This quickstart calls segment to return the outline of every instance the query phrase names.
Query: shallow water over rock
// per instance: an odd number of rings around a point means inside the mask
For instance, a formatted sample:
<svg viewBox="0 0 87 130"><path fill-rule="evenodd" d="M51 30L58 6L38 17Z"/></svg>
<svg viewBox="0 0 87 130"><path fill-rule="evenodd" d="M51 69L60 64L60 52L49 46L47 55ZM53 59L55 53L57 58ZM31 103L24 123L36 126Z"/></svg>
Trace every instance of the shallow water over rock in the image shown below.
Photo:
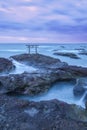
<svg viewBox="0 0 87 130"><path fill-rule="evenodd" d="M60 81L62 82L58 82L53 85L49 90L49 91L42 94L41 94L34 96L29 96L21 95L17 95L16 94L17 98L25 100L34 101L36 102L41 101L45 101L54 99L58 99L58 100L66 102L70 104L75 104L79 105L83 107L85 107L84 102L84 100L82 100L84 95L81 97L82 96L78 97L74 96L73 92L73 88L75 84L75 81Z"/></svg>

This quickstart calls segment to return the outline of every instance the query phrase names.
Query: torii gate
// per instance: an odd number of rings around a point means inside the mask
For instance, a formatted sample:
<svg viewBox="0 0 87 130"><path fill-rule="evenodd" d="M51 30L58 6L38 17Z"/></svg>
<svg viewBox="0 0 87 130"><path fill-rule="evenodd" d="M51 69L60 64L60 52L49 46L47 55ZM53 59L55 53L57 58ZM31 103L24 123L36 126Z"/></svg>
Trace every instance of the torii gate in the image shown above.
<svg viewBox="0 0 87 130"><path fill-rule="evenodd" d="M31 52L31 48L35 48L35 54L37 54L37 49L38 45L33 45L27 44L29 45L26 45L28 49L28 53L30 54Z"/></svg>

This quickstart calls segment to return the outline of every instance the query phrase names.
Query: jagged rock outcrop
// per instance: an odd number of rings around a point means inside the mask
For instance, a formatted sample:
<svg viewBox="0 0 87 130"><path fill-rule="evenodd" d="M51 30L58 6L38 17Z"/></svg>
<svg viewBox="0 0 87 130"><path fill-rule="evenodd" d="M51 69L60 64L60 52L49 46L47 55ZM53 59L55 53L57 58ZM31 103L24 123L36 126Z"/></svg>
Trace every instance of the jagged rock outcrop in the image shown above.
<svg viewBox="0 0 87 130"><path fill-rule="evenodd" d="M23 73L23 74L10 75L4 76L2 77L1 75L0 80L0 93L9 93L13 92L14 93L27 94L32 95L40 93L46 91L46 89L50 88L50 84L49 79L45 79L47 78L46 74L44 77L44 75L36 74Z"/></svg>
<svg viewBox="0 0 87 130"><path fill-rule="evenodd" d="M58 59L53 58L49 56L47 56L40 54L19 54L21 55L17 55L10 57L18 61L26 64L29 65L36 67L40 69L48 69L49 72L49 69L62 68L64 65L64 67L68 65L67 63L63 62L62 62Z"/></svg>
<svg viewBox="0 0 87 130"><path fill-rule="evenodd" d="M32 66L36 67L41 70L41 73L43 69L45 73L45 69L46 71L47 72L51 71L51 72L55 73L59 71L64 72L65 72L67 76L68 73L70 77L73 76L71 77L76 76L76 77L79 76L87 76L87 68L75 66L68 65L67 63L63 62L62 62L58 59L57 59L47 56L40 54L29 54L31 55L27 54L22 54L18 55L12 56L12 58L18 61L28 65L32 65Z"/></svg>
<svg viewBox="0 0 87 130"><path fill-rule="evenodd" d="M0 58L0 73L8 73L14 69L15 69L15 67L12 62L11 60L4 58Z"/></svg>

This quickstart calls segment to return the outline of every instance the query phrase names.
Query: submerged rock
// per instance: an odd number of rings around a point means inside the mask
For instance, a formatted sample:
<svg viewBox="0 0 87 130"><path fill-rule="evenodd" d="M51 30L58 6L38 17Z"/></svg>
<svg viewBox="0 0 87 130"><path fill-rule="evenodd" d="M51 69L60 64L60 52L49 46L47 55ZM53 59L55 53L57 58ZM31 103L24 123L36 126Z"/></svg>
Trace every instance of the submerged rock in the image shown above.
<svg viewBox="0 0 87 130"><path fill-rule="evenodd" d="M77 79L77 82L73 90L74 95L78 96L83 95L86 90L87 92L87 77L83 78L81 78ZM84 96L84 98L85 98L85 97Z"/></svg>
<svg viewBox="0 0 87 130"><path fill-rule="evenodd" d="M78 53L81 55L86 55L87 57L87 51L83 51Z"/></svg>
<svg viewBox="0 0 87 130"><path fill-rule="evenodd" d="M11 61L8 59L4 58L0 58L0 73L8 73L13 70L14 70L15 66L13 65L12 61Z"/></svg>
<svg viewBox="0 0 87 130"><path fill-rule="evenodd" d="M86 50L84 46L84 48L80 47L82 48L75 48L75 50L81 51L85 51Z"/></svg>
<svg viewBox="0 0 87 130"><path fill-rule="evenodd" d="M69 57L75 59L80 59L80 57L79 57L75 54L74 53L62 52L55 52L54 55L57 55Z"/></svg>

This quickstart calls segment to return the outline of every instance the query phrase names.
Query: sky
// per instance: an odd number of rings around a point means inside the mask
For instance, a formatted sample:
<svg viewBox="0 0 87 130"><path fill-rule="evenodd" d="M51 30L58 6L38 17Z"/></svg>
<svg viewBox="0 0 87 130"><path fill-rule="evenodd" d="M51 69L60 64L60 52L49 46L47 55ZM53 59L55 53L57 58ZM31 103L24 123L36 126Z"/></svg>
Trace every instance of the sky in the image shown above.
<svg viewBox="0 0 87 130"><path fill-rule="evenodd" d="M27 42L32 43L77 43L87 43L87 0L0 0L0 43L25 43Z"/></svg>

